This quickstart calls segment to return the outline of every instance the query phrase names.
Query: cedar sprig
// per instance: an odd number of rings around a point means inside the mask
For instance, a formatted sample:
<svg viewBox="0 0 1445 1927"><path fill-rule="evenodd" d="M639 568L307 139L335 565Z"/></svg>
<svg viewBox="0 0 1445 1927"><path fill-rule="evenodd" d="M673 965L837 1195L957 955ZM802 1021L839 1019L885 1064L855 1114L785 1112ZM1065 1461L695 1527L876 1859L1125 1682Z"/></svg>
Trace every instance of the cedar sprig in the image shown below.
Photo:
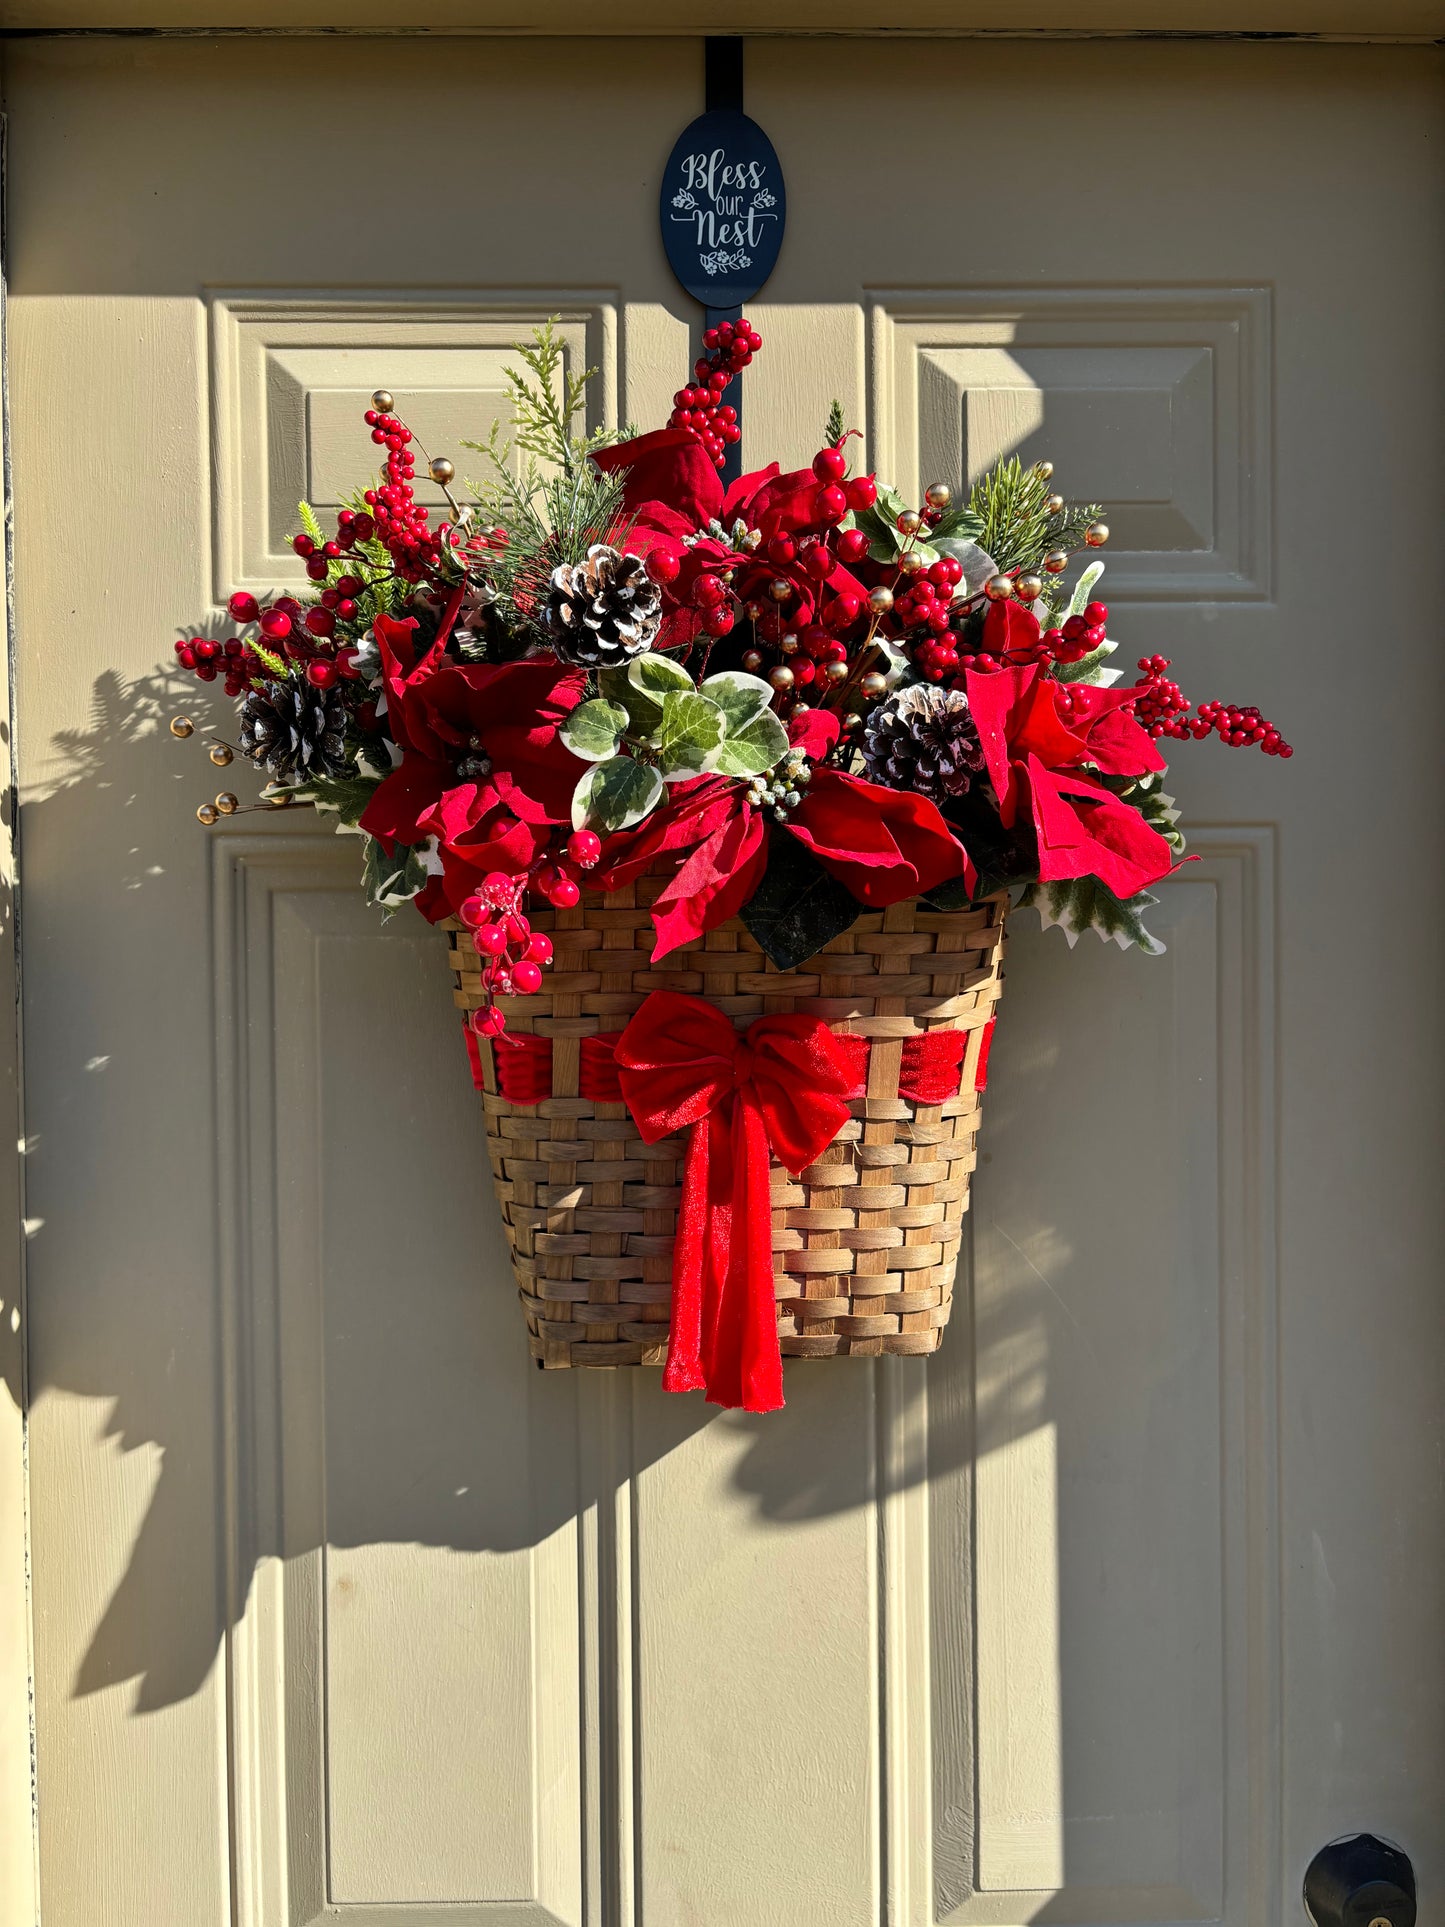
<svg viewBox="0 0 1445 1927"><path fill-rule="evenodd" d="M1084 530L1101 515L1099 505L1066 504L1062 510L1051 514L1045 505L1054 491L1052 480L1035 466L1026 467L1015 456L989 470L972 488L967 508L978 517L982 528L976 540L1002 571L1038 570L1046 553L1055 549L1074 550L1083 545Z"/></svg>

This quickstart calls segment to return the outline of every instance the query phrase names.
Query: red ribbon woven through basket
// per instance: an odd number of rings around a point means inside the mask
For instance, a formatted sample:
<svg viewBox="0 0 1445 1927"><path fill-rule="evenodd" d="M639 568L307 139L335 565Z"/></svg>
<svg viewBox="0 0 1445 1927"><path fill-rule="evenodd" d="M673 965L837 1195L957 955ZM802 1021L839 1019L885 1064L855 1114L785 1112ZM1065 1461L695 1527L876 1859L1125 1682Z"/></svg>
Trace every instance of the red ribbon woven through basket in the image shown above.
<svg viewBox="0 0 1445 1927"><path fill-rule="evenodd" d="M866 1038L832 1032L819 1019L799 1014L765 1015L740 1035L725 1014L703 999L661 990L650 994L625 1030L581 1039L578 1094L594 1103L625 1103L646 1143L689 1128L676 1235L669 1344L662 1386L670 1392L704 1388L709 1402L761 1413L784 1403L774 1290L769 1170L773 1156L796 1176L816 1161L847 1120L849 1100L865 1095L870 1047ZM967 1033L943 1029L904 1040L899 1095L926 1106L958 1095ZM493 1040L498 1087L508 1102L538 1104L551 1093L551 1039L523 1033ZM975 1087L982 1090L993 1024L989 1021L980 1048ZM469 1054L480 1083L480 1054L468 1026Z"/></svg>
<svg viewBox="0 0 1445 1927"><path fill-rule="evenodd" d="M970 1032L938 1030L904 1039L898 1095L915 1104L940 1104L959 1094L963 1062ZM531 1033L506 1033L492 1041L498 1091L510 1103L528 1107L552 1096L552 1039ZM623 1103L614 1052L622 1032L604 1032L581 1039L578 1095L594 1103ZM849 1099L862 1099L866 1091L870 1047L868 1039L848 1033L834 1033L834 1042L845 1055L851 1072ZM984 1090L995 1019L985 1024L972 1088ZM475 1088L484 1089L484 1074L479 1043L468 1024L463 1023Z"/></svg>

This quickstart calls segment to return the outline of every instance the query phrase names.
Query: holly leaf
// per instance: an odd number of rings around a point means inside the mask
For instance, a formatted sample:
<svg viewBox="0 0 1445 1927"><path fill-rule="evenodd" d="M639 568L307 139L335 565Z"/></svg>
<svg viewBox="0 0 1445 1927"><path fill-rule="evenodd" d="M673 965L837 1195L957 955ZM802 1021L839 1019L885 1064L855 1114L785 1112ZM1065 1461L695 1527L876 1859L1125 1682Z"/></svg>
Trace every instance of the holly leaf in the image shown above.
<svg viewBox="0 0 1445 1927"><path fill-rule="evenodd" d="M788 746L787 732L772 710L763 710L737 734L728 736L710 767L718 773L738 778L760 775L774 767L786 753Z"/></svg>
<svg viewBox="0 0 1445 1927"><path fill-rule="evenodd" d="M593 699L579 705L569 713L560 730L562 742L574 755L587 762L600 762L616 754L620 740L629 723L627 710L606 699Z"/></svg>
<svg viewBox="0 0 1445 1927"><path fill-rule="evenodd" d="M367 837L365 841L362 878L365 896L376 905L390 910L414 898L425 884L428 872L420 850L397 843L389 855L376 838Z"/></svg>
<svg viewBox="0 0 1445 1927"><path fill-rule="evenodd" d="M1162 955L1167 947L1144 927L1141 913L1158 903L1158 898L1145 891L1122 901L1095 877L1084 877L1054 882L1034 882L1025 887L1019 905L1036 909L1045 928L1056 926L1064 931L1071 949L1084 931L1093 929L1103 941L1114 940L1123 949L1136 946L1149 955Z"/></svg>
<svg viewBox="0 0 1445 1927"><path fill-rule="evenodd" d="M361 776L344 775L333 777L313 777L293 791L296 802L311 802L319 813L333 813L338 815L342 828L355 829L380 785L380 780Z"/></svg>
<svg viewBox="0 0 1445 1927"><path fill-rule="evenodd" d="M851 925L862 912L862 906L795 837L780 828L771 832L767 867L757 891L739 913L744 924L771 961L784 971L798 967Z"/></svg>
<svg viewBox="0 0 1445 1927"><path fill-rule="evenodd" d="M725 732L725 717L719 705L700 693L689 684L687 689L670 691L663 696L660 722L655 733L655 745L659 772L666 783L698 775L715 766Z"/></svg>
<svg viewBox="0 0 1445 1927"><path fill-rule="evenodd" d="M725 671L708 678L700 685L700 693L718 705L724 716L726 737L736 736L770 705L773 693L770 685L761 678L739 671Z"/></svg>
<svg viewBox="0 0 1445 1927"><path fill-rule="evenodd" d="M1158 773L1150 773L1156 777L1153 786L1147 785L1141 780L1138 786L1142 794L1136 803L1146 822L1169 843L1176 857L1182 856L1186 848L1186 837L1178 826L1181 814L1173 797L1163 791L1158 785Z"/></svg>
<svg viewBox="0 0 1445 1927"><path fill-rule="evenodd" d="M617 756L589 767L576 786L572 801L573 828L588 827L606 835L635 825L656 806L664 786L658 771L627 756Z"/></svg>

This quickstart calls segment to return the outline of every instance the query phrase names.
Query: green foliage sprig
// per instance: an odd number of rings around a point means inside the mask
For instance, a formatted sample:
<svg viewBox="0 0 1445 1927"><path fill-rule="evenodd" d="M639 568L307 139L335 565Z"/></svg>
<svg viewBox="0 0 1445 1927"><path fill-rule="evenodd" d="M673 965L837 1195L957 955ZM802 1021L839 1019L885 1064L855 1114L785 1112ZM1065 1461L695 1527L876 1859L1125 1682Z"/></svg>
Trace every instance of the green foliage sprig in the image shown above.
<svg viewBox="0 0 1445 1927"><path fill-rule="evenodd" d="M542 639L539 616L554 568L583 561L592 544L623 541L624 476L604 474L590 459L594 453L633 432L600 428L579 435L576 425L586 406L587 384L598 371L591 368L574 375L565 368L565 349L551 318L516 349L523 366L504 370L511 433L505 437L495 422L486 442L463 441L462 445L483 457L488 471L483 483L469 483L477 515L506 528L509 543L493 560L490 572L505 623L528 640Z"/></svg>
<svg viewBox="0 0 1445 1927"><path fill-rule="evenodd" d="M967 509L980 525L976 540L1003 572L1038 569L1045 554L1054 549L1075 550L1083 544L1084 531L1101 513L1098 505L1067 504L1054 513L1046 506L1053 493L1052 479L1036 466L1025 467L1016 456L994 466L972 486Z"/></svg>

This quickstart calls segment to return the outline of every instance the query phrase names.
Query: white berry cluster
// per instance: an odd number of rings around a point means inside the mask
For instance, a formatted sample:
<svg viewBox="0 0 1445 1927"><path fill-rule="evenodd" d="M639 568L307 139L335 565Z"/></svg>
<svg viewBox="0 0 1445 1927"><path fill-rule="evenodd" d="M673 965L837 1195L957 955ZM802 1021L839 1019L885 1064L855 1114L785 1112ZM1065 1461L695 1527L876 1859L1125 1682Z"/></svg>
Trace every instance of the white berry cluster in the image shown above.
<svg viewBox="0 0 1445 1927"><path fill-rule="evenodd" d="M774 819L779 822L785 822L789 813L799 807L803 800L803 791L811 779L811 767L801 752L794 750L769 774L751 779L745 794L745 800L755 808L771 808Z"/></svg>

